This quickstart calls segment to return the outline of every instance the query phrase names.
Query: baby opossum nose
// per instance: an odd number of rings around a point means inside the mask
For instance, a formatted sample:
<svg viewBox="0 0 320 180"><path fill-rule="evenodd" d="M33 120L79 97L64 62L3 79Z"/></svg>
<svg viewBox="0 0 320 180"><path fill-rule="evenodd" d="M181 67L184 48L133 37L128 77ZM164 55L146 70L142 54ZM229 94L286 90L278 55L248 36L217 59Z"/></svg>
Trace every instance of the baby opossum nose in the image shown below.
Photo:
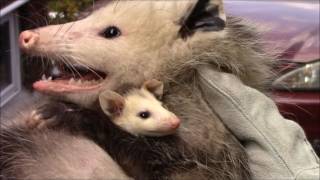
<svg viewBox="0 0 320 180"><path fill-rule="evenodd" d="M170 127L173 129L177 129L179 127L180 123L180 119L176 117L173 117L169 119L170 123Z"/></svg>
<svg viewBox="0 0 320 180"><path fill-rule="evenodd" d="M23 31L20 35L19 40L20 48L23 50L27 50L34 47L37 42L39 39L39 35L36 33L32 31Z"/></svg>

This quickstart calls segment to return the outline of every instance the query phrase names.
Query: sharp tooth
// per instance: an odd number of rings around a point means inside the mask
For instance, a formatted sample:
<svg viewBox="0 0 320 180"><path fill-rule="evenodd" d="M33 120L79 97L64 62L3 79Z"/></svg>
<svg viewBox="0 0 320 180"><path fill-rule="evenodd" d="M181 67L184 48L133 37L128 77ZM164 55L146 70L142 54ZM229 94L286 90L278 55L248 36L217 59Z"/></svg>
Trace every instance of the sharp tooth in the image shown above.
<svg viewBox="0 0 320 180"><path fill-rule="evenodd" d="M52 80L52 76L51 75L48 79L50 82Z"/></svg>
<svg viewBox="0 0 320 180"><path fill-rule="evenodd" d="M82 85L82 82L80 78L78 81L75 82L80 85L81 83Z"/></svg>
<svg viewBox="0 0 320 180"><path fill-rule="evenodd" d="M46 76L43 74L41 78L42 80L46 80Z"/></svg>
<svg viewBox="0 0 320 180"><path fill-rule="evenodd" d="M74 84L75 82L74 78L72 78L69 80L69 84Z"/></svg>

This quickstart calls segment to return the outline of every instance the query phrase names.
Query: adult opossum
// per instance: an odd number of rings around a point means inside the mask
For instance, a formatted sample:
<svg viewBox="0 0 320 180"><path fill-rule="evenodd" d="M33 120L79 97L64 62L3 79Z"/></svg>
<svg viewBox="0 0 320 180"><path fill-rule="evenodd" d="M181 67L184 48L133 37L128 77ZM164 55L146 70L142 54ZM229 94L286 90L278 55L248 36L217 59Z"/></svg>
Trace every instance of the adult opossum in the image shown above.
<svg viewBox="0 0 320 180"><path fill-rule="evenodd" d="M248 179L250 175L246 155L239 142L234 138L208 106L202 96L198 86L196 67L200 65L206 65L216 69L236 74L245 84L262 90L270 75L269 66L273 61L263 52L256 33L252 28L242 24L240 20L225 16L221 0L207 0L185 1L112 1L83 20L62 25L49 26L30 31L23 32L20 37L20 43L23 50L34 56L45 56L55 60L56 64L63 62L75 70L75 75L56 66L48 79L40 80L33 85L35 89L53 96L63 98L82 106L90 107L99 94L104 88L112 90L125 83L131 83L139 86L146 80L152 78L158 79L164 82L168 88L163 97L163 102L170 110L181 118L181 126L178 135L187 145L188 149L194 153L190 160L197 163L185 172L181 168L175 179L185 179L193 174L204 179ZM207 168L208 174L199 175L196 170ZM3 155L3 159L9 158ZM176 142L178 147L180 142Z"/></svg>

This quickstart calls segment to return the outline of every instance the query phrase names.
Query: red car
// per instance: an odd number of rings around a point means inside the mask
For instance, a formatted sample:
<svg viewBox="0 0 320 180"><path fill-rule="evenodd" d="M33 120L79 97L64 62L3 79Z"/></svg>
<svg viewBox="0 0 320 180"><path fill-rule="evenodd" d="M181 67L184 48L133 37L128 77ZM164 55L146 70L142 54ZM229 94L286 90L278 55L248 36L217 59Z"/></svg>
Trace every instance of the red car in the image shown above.
<svg viewBox="0 0 320 180"><path fill-rule="evenodd" d="M267 47L276 50L279 55L279 62L276 67L277 76L273 83L273 96L283 116L296 121L303 127L310 141L316 146L318 152L320 152L320 52L319 39L320 41L319 30L319 9L320 5L318 0L302 0L298 1L280 0L275 1L271 0L260 1L238 0L225 0L226 13L232 15L245 18L254 23L265 32L263 36L267 43Z"/></svg>

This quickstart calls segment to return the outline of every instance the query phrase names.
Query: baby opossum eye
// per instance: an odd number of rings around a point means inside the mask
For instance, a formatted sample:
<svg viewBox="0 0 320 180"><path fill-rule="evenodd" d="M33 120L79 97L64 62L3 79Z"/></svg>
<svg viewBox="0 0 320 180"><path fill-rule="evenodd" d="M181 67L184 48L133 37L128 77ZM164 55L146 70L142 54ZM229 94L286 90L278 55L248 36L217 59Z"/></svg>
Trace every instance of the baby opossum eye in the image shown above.
<svg viewBox="0 0 320 180"><path fill-rule="evenodd" d="M103 36L106 38L110 39L115 38L121 35L121 32L119 28L115 26L110 26L108 27L107 27L103 33Z"/></svg>
<svg viewBox="0 0 320 180"><path fill-rule="evenodd" d="M138 114L139 116L140 117L144 119L145 119L149 118L151 114L150 113L149 111L143 111L145 112L141 112Z"/></svg>

